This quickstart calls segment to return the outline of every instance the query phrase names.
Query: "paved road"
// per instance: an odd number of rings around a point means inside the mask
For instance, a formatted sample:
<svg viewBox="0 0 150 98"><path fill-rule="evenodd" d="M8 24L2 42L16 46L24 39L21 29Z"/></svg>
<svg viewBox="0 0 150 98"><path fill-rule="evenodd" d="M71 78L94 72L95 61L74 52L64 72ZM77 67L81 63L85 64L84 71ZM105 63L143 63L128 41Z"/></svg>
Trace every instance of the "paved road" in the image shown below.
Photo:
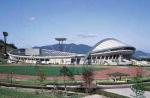
<svg viewBox="0 0 150 98"><path fill-rule="evenodd" d="M135 98L131 96L135 95L134 94L134 92L129 88L118 88L114 89L104 89L104 91L110 92L122 95L132 98ZM144 94L145 98L150 98L150 92L149 91L145 91Z"/></svg>
<svg viewBox="0 0 150 98"><path fill-rule="evenodd" d="M109 98L101 95L94 94L96 95L89 95L81 98Z"/></svg>
<svg viewBox="0 0 150 98"><path fill-rule="evenodd" d="M109 89L113 88L111 89L115 88L113 89L118 88L128 88L132 86L134 84L126 84L114 85L101 85L97 84L97 87L104 89Z"/></svg>

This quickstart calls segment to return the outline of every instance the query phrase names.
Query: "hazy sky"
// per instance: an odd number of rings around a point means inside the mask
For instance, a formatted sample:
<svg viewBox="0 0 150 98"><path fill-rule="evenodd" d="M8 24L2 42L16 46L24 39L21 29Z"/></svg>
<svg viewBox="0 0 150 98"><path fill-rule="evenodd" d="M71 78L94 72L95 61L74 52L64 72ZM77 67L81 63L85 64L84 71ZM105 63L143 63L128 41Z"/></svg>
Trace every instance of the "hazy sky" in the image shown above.
<svg viewBox="0 0 150 98"><path fill-rule="evenodd" d="M6 31L9 32L8 41L10 43L14 43L18 47L27 47L47 45L57 43L54 39L56 37L64 37L68 38L67 43L86 44L91 46L95 44L99 41L103 39L112 37L118 39L135 47L139 50L150 52L150 43L149 45L150 39L150 0L0 0L0 32ZM3 39L1 32L0 34L0 39Z"/></svg>

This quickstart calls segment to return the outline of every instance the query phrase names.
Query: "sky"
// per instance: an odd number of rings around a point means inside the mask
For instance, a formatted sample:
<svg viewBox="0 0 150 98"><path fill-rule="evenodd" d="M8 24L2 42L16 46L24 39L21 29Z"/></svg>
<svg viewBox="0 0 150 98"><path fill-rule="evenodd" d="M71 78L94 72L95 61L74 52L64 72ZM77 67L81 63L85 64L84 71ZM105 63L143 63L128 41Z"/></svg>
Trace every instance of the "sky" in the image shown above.
<svg viewBox="0 0 150 98"><path fill-rule="evenodd" d="M0 39L4 39L3 38L2 32L5 31L9 33L8 39L8 43L13 43L19 48L29 48L35 46L40 46L49 45L57 43L55 40L56 37L63 37L67 38L66 44L67 43L84 44L92 46L101 40L107 38L115 38L135 47L137 50L141 50L150 53L150 43L149 45L150 39L150 0L0 0Z"/></svg>

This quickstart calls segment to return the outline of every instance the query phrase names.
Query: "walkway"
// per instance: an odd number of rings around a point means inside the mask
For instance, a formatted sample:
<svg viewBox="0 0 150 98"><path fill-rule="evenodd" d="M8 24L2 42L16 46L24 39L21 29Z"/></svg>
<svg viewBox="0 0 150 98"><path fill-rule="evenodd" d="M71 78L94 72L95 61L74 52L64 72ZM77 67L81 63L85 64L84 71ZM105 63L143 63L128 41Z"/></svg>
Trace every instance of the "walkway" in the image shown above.
<svg viewBox="0 0 150 98"><path fill-rule="evenodd" d="M104 91L105 91L118 94L121 95L128 96L126 97L135 98L133 96L135 95L133 91L129 88L117 88L115 89L104 89ZM145 91L144 95L145 97L146 98L150 98L150 92L149 91Z"/></svg>

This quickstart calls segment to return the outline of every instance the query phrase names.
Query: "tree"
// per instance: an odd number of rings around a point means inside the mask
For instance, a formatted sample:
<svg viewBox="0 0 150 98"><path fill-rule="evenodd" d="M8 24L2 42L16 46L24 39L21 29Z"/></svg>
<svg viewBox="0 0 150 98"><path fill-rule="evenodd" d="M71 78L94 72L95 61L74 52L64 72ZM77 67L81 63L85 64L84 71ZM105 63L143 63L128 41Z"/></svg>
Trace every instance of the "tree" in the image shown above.
<svg viewBox="0 0 150 98"><path fill-rule="evenodd" d="M42 91L43 93L43 88L42 83L43 85L44 80L46 80L46 75L44 71L39 68L41 67L37 66L35 68L37 73L38 79L39 80L42 87Z"/></svg>
<svg viewBox="0 0 150 98"><path fill-rule="evenodd" d="M10 73L8 73L7 76L7 82L11 83L12 86L13 82L13 74L15 73L12 72Z"/></svg>
<svg viewBox="0 0 150 98"><path fill-rule="evenodd" d="M63 66L60 70L60 75L63 75L63 77L65 88L65 92L67 90L66 87L66 77L69 77L70 79L74 79L73 73L65 66Z"/></svg>
<svg viewBox="0 0 150 98"><path fill-rule="evenodd" d="M38 79L42 85L43 81L44 82L45 79L46 81L46 76L45 72L44 72L41 70L40 69L37 73L38 77L39 75Z"/></svg>
<svg viewBox="0 0 150 98"><path fill-rule="evenodd" d="M136 68L137 73L133 80L134 84L131 86L131 90L135 93L135 95L131 95L135 98L145 98L144 93L144 87L143 83L140 83L143 81L140 81L143 75L142 72L142 66L141 68L140 66Z"/></svg>
<svg viewBox="0 0 150 98"><path fill-rule="evenodd" d="M7 45L14 49L18 49L17 48L13 43Z"/></svg>
<svg viewBox="0 0 150 98"><path fill-rule="evenodd" d="M131 95L135 98L145 98L144 93L144 88L143 83L139 83L139 79L140 81L139 77L135 77L134 80L135 83L131 86L131 90L135 93L135 95Z"/></svg>
<svg viewBox="0 0 150 98"><path fill-rule="evenodd" d="M6 39L8 35L8 32L3 32L4 39L4 43L5 47L4 45L5 49L4 51L5 55L7 55L6 49L6 45L7 39Z"/></svg>
<svg viewBox="0 0 150 98"><path fill-rule="evenodd" d="M54 78L53 76L53 81L54 79L53 83L53 87L52 94L54 94L55 97L56 93L58 80L56 75Z"/></svg>
<svg viewBox="0 0 150 98"><path fill-rule="evenodd" d="M89 68L84 68L82 75L82 77L85 82L86 93L88 94L89 90L90 87L91 89L91 85L94 79L94 73L93 69Z"/></svg>

